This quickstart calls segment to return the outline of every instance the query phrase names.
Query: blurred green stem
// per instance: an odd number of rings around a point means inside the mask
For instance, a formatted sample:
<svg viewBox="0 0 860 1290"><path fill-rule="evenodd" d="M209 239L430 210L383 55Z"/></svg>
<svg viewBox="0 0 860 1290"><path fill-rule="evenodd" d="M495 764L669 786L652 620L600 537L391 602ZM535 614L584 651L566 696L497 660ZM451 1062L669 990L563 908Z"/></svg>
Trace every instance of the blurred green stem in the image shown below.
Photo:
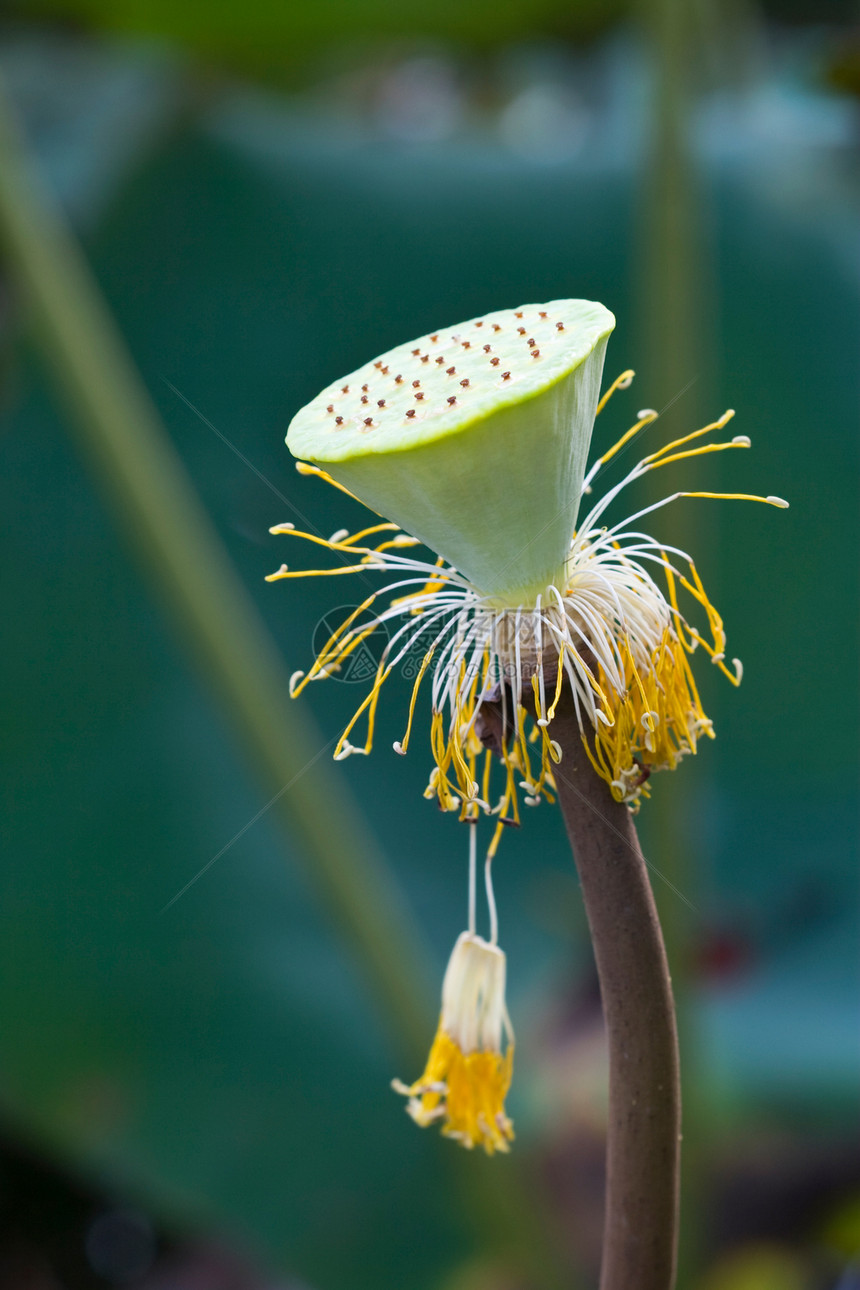
<svg viewBox="0 0 860 1290"><path fill-rule="evenodd" d="M286 672L258 612L235 573L116 330L82 254L41 187L18 138L0 88L0 237L5 245L8 268L31 315L38 344L70 408L84 448L100 476L104 498L127 533L194 654L206 670L215 695L236 725L273 801L295 857L366 974L406 1066L423 1066L437 1005L429 984L429 954L343 776L331 768L328 747L306 711L289 699ZM529 1284L549 1290L571 1283L546 1224L517 1173L487 1170L443 1144L447 1162L454 1175L462 1209L494 1252L502 1251L528 1274Z"/></svg>
<svg viewBox="0 0 860 1290"><path fill-rule="evenodd" d="M271 792L280 793L276 805L289 824L297 858L306 858L309 877L363 964L401 1045L414 1057L423 1053L427 972L419 938L397 889L345 784L322 756L325 740L304 712L289 701L282 664L255 607L237 577L117 333L78 246L50 206L18 142L5 104L0 100L0 231L7 253L7 267L30 314L39 345L72 412L85 450L100 474L104 497L148 568L149 574L206 670L219 700L228 708Z"/></svg>
<svg viewBox="0 0 860 1290"><path fill-rule="evenodd" d="M703 423L714 365L705 337L713 314L714 294L704 250L703 210L689 135L695 88L706 75L705 31L712 40L721 17L717 8L691 5L685 0L651 0L641 8L653 82L651 104L651 135L644 175L639 322L643 353L642 370L648 385L647 399L668 414L667 440ZM672 965L684 1072L684 1138L683 1207L679 1261L680 1281L687 1282L700 1264L703 1174L708 1122L703 1110L696 1015L691 1004L688 977L696 926L691 927L680 900L671 891L671 885L686 893L695 890L694 858L702 845L693 832L689 781L700 768L684 766L684 783L674 776L661 777L641 819L646 850L653 846L670 886L658 892L668 959ZM695 505L681 505L672 510L672 543L692 553L702 550L701 514ZM665 494L662 481L653 476L636 502L644 507ZM685 488L707 487L700 477L701 462L685 462ZM719 517L716 508L708 513L707 546L714 548Z"/></svg>

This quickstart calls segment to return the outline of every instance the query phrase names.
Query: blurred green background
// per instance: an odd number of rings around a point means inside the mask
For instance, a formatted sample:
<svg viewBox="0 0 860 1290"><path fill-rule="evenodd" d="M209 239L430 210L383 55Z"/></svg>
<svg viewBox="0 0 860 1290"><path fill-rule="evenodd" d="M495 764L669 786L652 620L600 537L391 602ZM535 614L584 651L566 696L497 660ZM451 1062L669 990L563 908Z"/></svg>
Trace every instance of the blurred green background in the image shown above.
<svg viewBox="0 0 860 1290"><path fill-rule="evenodd" d="M326 382L407 337L491 309L566 296L600 299L617 314L606 376L637 368L633 391L615 397L596 428L597 449L608 447L643 405L663 409L651 447L734 406L753 452L712 458L677 485L781 494L792 509L683 502L656 517L655 532L690 548L746 672L739 692L709 672L701 684L719 739L656 786L640 817L646 855L684 896L654 876L681 1002L686 1101L683 1286L699 1290L847 1290L860 1284L860 1165L857 1158L858 341L858 38L848 6L712 4L438 3L414 13L388 0L297 5L18 0L0 28L0 77L30 155L77 237L184 469L289 672L308 663L315 624L358 592L344 583L264 584L286 553L267 529L296 507L326 534L360 517L357 505L296 472L282 441L291 415ZM429 764L421 719L407 759L393 755L411 683L387 684L374 756L320 769L359 692L347 683L310 687L313 727L292 755L313 767L290 787L273 782L138 532L134 541L116 473L94 465L14 260L6 259L0 301L4 849L0 875L0 1284L7 1286L272 1287L479 1290L594 1284L599 1235L605 1064L591 957L575 877L557 813L544 806L500 850L496 887L519 1052L511 1108L519 1135L511 1160L472 1160L410 1123L387 1082L417 1074L413 1031L432 1036L440 971L465 918L465 847L456 825L420 798ZM313 784L379 872L364 896L391 925L392 991L414 999L414 1030L391 1006L381 979L323 878L297 801ZM331 862L350 870L349 844Z"/></svg>

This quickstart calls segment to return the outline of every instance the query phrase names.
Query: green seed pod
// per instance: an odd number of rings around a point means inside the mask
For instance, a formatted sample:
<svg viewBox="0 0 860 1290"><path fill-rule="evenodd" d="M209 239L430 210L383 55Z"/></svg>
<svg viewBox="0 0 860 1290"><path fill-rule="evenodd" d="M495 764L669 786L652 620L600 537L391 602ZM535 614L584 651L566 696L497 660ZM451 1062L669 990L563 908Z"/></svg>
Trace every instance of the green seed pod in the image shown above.
<svg viewBox="0 0 860 1290"><path fill-rule="evenodd" d="M322 465L331 476L366 503L445 558L484 595L503 608L531 602L551 584L561 585L577 515L600 386L606 344L616 320L601 304L581 300L563 300L490 313L399 346L329 386L295 415L286 442L294 456Z"/></svg>

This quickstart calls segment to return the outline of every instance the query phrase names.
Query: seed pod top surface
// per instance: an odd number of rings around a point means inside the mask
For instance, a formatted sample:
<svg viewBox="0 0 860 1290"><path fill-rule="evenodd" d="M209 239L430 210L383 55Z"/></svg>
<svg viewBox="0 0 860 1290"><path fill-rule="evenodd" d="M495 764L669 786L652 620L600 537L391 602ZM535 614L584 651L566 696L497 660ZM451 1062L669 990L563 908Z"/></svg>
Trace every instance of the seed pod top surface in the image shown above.
<svg viewBox="0 0 860 1290"><path fill-rule="evenodd" d="M581 300L559 300L493 312L401 344L326 387L293 418L286 440L295 456L330 463L371 454L406 450L463 432L475 422L505 408L533 399L569 375L614 328L614 316L599 303Z"/></svg>

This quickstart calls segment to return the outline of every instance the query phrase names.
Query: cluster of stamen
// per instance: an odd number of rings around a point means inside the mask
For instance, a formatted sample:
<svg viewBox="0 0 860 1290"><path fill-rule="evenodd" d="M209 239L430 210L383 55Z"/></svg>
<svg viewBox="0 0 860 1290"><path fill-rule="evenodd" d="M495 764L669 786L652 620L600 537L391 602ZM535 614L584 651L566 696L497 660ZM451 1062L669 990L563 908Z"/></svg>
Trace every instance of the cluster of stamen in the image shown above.
<svg viewBox="0 0 860 1290"><path fill-rule="evenodd" d="M384 679L433 624L444 623L423 658L414 687L406 735L394 747L406 752L419 688L433 665L431 741L435 763L426 795L469 820L479 808L499 817L491 854L506 823L519 823L518 787L530 806L552 795L558 749L547 733L566 681L573 696L589 757L616 797L634 806L647 793L650 770L673 768L685 753L695 752L698 737L714 733L701 705L687 657L700 646L735 685L741 681L740 662L726 668L724 627L689 556L620 526L598 527L597 520L618 491L644 473L683 458L750 445L746 436L690 448L690 442L728 423L732 413L644 458L593 510L572 542L566 586L548 588L544 602L515 611L496 611L456 571L394 554L415 540L386 523L321 544L356 561L355 571L367 565L408 573L394 587L418 586L361 627L352 614L325 645L308 674L294 677L293 692L337 670L379 625L399 617L406 622L388 642L371 690L339 741L335 756L371 751L376 705ZM491 800L492 758L479 740L476 721L486 696L493 688L511 703L500 752L505 781L497 802ZM706 614L709 640L690 625L678 606L679 585ZM657 414L647 410L613 448L596 463L583 485L588 492L593 476ZM740 494L677 493L647 511L681 496L738 497L784 506L781 499ZM351 745L348 735L366 712L368 725L364 748ZM660 565L667 581L667 596L658 590L644 564ZM624 388L633 374L624 373L603 398L600 409L615 389ZM372 547L358 544L362 538L384 533L386 539ZM271 578L303 576L284 567ZM369 611L378 596L374 593L360 609ZM272 531L295 532L291 524ZM303 471L328 477L315 467Z"/></svg>
<svg viewBox="0 0 860 1290"><path fill-rule="evenodd" d="M701 444L699 439L725 427L733 413L646 456L595 504L572 539L564 585L548 587L535 603L516 610L499 610L454 569L401 554L418 542L389 523L376 524L353 535L339 534L329 541L281 525L271 531L304 536L347 562L330 570L291 571L285 566L270 579L383 569L398 575L388 592L397 593L385 609L376 604L385 589L372 595L331 635L308 672L293 677L292 693L341 669L379 626L399 622L382 653L371 688L341 736L335 757L371 751L377 703L385 680L409 653L420 655L405 734L394 746L400 754L407 751L419 689L430 676L432 711L430 736L434 765L425 795L467 821L480 811L496 816L497 826L490 849L492 856L505 825L520 823L519 792L528 806L553 797L559 749L548 733L564 688L572 695L589 758L616 798L635 809L650 790L650 771L674 768L684 754L695 753L699 737L713 737L712 725L702 708L689 660L700 647L733 684L741 683L740 661L727 667L723 624L690 557L676 548L662 545L630 526L643 515L679 497L730 497L785 506L781 498L679 491L611 528L601 523L604 510L623 488L646 473L679 460L751 445L747 436ZM491 694L506 708L498 760L484 748L478 719ZM658 414L646 409L621 439L593 465L582 486L587 494L597 472ZM679 606L679 590L707 620L706 633L694 628ZM612 385L597 408L601 410L614 390L628 386L633 373L626 373ZM361 719L367 721L364 744L352 744L352 733ZM320 468L299 464L299 470L333 481ZM661 592L648 568L661 570L667 589ZM499 762L503 780L492 790Z"/></svg>

